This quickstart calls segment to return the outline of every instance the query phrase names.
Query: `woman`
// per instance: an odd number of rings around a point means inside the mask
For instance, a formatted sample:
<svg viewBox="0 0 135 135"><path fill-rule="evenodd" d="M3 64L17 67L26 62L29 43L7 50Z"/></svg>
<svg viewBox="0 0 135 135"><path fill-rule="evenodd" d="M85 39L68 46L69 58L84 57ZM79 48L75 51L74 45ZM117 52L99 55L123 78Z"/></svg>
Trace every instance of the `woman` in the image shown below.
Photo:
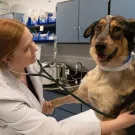
<svg viewBox="0 0 135 135"><path fill-rule="evenodd" d="M26 27L26 26L19 22L14 20L8 19L0 19L0 134L3 135L83 135L97 135L104 134L124 128L128 127L135 124L135 116L128 114L131 112L124 113L120 115L116 119L104 122L74 123L76 124L72 123L72 128L67 131L69 132L64 132L64 128L70 125L61 125L53 118L45 116L42 112L45 113L50 113L54 110L50 103L43 100L43 95L42 86L41 82L40 77L30 77L26 74L27 72L32 73L37 72L38 68L37 68L35 51L37 51L37 47L35 43L34 43L32 39L32 35Z"/></svg>

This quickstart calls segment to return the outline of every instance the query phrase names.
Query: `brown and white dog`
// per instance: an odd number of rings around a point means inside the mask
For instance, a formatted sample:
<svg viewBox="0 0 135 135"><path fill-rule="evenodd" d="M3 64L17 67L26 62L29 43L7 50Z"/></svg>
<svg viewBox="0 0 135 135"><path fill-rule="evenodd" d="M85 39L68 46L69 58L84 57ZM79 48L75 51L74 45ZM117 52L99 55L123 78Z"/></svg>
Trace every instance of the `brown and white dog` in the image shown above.
<svg viewBox="0 0 135 135"><path fill-rule="evenodd" d="M134 49L135 44L134 40L135 32L135 23L132 19L128 20L123 17L119 16L113 16L109 15L97 21L92 24L85 30L84 37L87 38L91 35L91 41L90 54L96 63L97 65L93 70L89 71L82 81L78 90L73 93L96 108L101 111L111 115L116 115L120 113L124 108L124 110L135 109L135 102L129 101L125 102L128 98L131 93L135 91L135 69L132 62L131 53ZM69 95L64 97L53 100L51 103L56 107L64 104L77 103L78 101ZM135 133L129 132L127 134L127 130L121 130L114 133L111 133L111 135L131 135ZM96 113L97 117L101 120L106 120L109 118ZM135 99L135 97L131 96L131 100Z"/></svg>

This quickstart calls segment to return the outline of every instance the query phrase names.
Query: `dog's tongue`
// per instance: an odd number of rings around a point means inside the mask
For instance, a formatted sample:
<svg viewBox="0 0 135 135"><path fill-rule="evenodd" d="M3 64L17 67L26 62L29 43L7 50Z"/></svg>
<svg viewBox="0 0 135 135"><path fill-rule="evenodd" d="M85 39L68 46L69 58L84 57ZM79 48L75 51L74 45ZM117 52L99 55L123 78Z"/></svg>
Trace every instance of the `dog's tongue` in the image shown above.
<svg viewBox="0 0 135 135"><path fill-rule="evenodd" d="M107 56L103 54L98 54L98 60L104 61L105 59L106 61Z"/></svg>

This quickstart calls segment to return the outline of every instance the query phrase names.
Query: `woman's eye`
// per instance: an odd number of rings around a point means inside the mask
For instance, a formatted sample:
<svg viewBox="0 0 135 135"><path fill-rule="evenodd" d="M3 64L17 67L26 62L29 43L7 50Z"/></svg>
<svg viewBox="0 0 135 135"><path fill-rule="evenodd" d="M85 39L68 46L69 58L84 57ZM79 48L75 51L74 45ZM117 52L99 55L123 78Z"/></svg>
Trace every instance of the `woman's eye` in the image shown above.
<svg viewBox="0 0 135 135"><path fill-rule="evenodd" d="M30 48L28 46L24 51L26 51Z"/></svg>
<svg viewBox="0 0 135 135"><path fill-rule="evenodd" d="M101 31L102 27L101 26L97 26L96 30L97 28L97 31Z"/></svg>
<svg viewBox="0 0 135 135"><path fill-rule="evenodd" d="M119 27L115 27L113 30L113 32L118 32L122 29Z"/></svg>

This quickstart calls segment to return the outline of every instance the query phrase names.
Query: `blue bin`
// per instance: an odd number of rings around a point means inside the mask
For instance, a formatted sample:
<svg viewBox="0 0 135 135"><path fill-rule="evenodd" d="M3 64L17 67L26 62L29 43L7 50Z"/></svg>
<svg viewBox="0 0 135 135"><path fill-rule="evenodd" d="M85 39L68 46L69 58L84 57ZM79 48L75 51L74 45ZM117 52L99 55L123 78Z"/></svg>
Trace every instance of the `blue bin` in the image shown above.
<svg viewBox="0 0 135 135"><path fill-rule="evenodd" d="M44 40L48 40L48 33L44 34L39 33L39 38L40 42L42 40L46 41Z"/></svg>
<svg viewBox="0 0 135 135"><path fill-rule="evenodd" d="M41 20L39 16L38 20L38 24L41 25L48 24L48 17L45 19Z"/></svg>
<svg viewBox="0 0 135 135"><path fill-rule="evenodd" d="M49 13L48 16L48 20L49 24L55 24L56 22L56 17L54 17L52 13Z"/></svg>
<svg viewBox="0 0 135 135"><path fill-rule="evenodd" d="M35 21L31 21L33 20L29 17L27 22L26 25L29 26L34 26L38 24L38 21L33 22Z"/></svg>
<svg viewBox="0 0 135 135"><path fill-rule="evenodd" d="M39 33L32 33L33 37L34 42L35 41L38 41L39 39Z"/></svg>
<svg viewBox="0 0 135 135"><path fill-rule="evenodd" d="M52 17L49 17L49 24L55 24L56 22L56 18Z"/></svg>

